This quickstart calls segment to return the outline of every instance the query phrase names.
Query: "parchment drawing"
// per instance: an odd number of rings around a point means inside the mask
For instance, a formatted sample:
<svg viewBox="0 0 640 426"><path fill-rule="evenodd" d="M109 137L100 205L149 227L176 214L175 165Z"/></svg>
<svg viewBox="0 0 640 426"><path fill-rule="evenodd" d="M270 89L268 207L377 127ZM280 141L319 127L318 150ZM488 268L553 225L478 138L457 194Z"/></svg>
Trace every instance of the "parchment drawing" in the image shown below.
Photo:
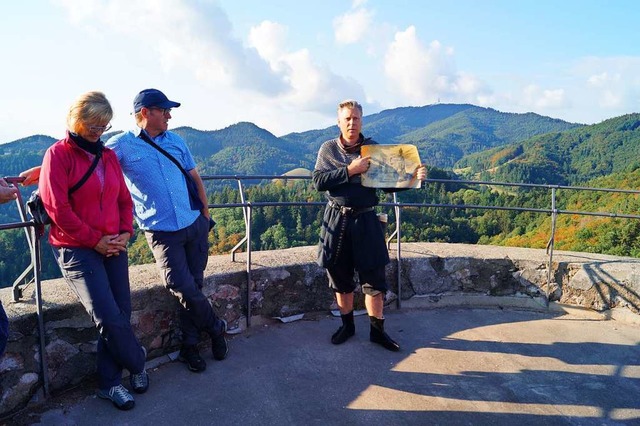
<svg viewBox="0 0 640 426"><path fill-rule="evenodd" d="M399 144L397 145L364 145L361 149L361 156L371 156L371 161L369 170L362 174L362 185L367 187L384 188L420 188L421 181L414 178L416 170L421 164L418 152L416 146L407 144Z"/></svg>

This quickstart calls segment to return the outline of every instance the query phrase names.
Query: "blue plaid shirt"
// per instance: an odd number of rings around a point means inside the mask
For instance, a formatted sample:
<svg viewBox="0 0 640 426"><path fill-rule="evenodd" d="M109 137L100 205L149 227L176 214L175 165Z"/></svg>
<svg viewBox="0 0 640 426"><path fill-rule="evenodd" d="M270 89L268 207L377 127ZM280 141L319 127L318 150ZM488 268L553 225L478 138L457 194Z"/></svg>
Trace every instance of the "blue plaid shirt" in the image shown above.
<svg viewBox="0 0 640 426"><path fill-rule="evenodd" d="M200 216L200 211L191 210L188 191L184 176L177 166L162 153L139 137L142 128L137 130L121 133L110 138L105 145L115 151L122 168L126 182L134 202L134 214L139 227L144 230L161 231L177 231L190 225ZM180 162L187 173L197 165L183 139L177 134L167 131L151 139Z"/></svg>

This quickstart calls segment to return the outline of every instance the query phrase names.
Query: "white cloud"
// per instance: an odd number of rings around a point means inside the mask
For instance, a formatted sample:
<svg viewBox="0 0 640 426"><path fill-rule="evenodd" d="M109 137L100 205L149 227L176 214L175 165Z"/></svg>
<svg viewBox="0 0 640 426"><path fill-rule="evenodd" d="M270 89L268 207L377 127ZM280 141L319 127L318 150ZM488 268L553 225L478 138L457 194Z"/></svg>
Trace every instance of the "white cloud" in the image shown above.
<svg viewBox="0 0 640 426"><path fill-rule="evenodd" d="M640 57L586 57L572 62L558 63L547 73L533 76L520 75L507 77L516 86L509 90L503 85L495 84L501 87L500 91L486 104L504 111L521 112L535 112L539 114L574 122L589 124L599 122L605 119L639 111L640 101ZM522 83L526 78L528 82Z"/></svg>
<svg viewBox="0 0 640 426"><path fill-rule="evenodd" d="M287 28L281 24L265 21L250 30L249 41L250 45L255 48L261 57L270 64L271 69L280 74L289 87L288 91L273 101L280 102L284 101L304 110L333 111L335 104L347 94L355 98L364 99L364 90L355 80L342 77L331 72L327 67L315 62L308 49L301 49L297 51L287 51L285 45L287 33Z"/></svg>
<svg viewBox="0 0 640 426"><path fill-rule="evenodd" d="M549 109L558 108L566 106L565 91L562 89L543 89L533 83L523 88L521 100L520 104L526 107L529 107L537 109Z"/></svg>
<svg viewBox="0 0 640 426"><path fill-rule="evenodd" d="M456 71L453 49L444 46L437 40L426 46L418 39L415 26L410 26L405 31L397 32L393 41L389 46L384 59L384 70L393 90L397 90L404 100L412 104L425 104L435 102L439 100L443 102L479 102L487 99L488 91L480 80L472 74Z"/></svg>
<svg viewBox="0 0 640 426"><path fill-rule="evenodd" d="M453 84L453 88L454 92L460 95L465 98L472 98L477 99L481 93L486 91L484 83L479 80L476 76L470 73L464 72L458 72L457 77Z"/></svg>
<svg viewBox="0 0 640 426"><path fill-rule="evenodd" d="M56 0L56 3L66 9L71 21L89 33L94 33L104 26L109 30L129 37L132 44L138 44L140 49L155 51L165 72L178 68L190 70L201 81L212 88L232 85L240 89L253 91L266 95L281 93L286 87L278 74L271 72L270 68L257 54L255 50L243 48L241 41L231 37L231 25L224 11L212 2L171 0L160 0L152 2L132 2L128 0Z"/></svg>
<svg viewBox="0 0 640 426"><path fill-rule="evenodd" d="M45 49L50 63L72 52L97 52L87 56L99 70L92 72L47 70L47 79L35 72L40 64L35 61L15 78L28 74L32 91L51 97L53 87L59 103L70 95L97 88L105 91L118 112L114 125L120 128L130 125L132 117L119 111L130 106L132 94L144 87L159 87L184 104L172 121L172 126L187 125L208 129L224 127L237 121L250 121L277 133L317 128L335 122L335 103L348 97L367 101L366 113L379 111L379 105L389 108L439 102L476 104L506 111L535 112L574 121L589 122L638 110L640 102L640 57L586 58L572 63L555 61L544 67L502 71L500 63L497 71L474 72L472 68L458 70L455 52L448 44L447 33L437 33L440 41L420 40L419 33L426 29L412 26L399 28L363 0L352 0L337 6L334 20L314 22L318 27L305 26L301 29L267 21L254 26L248 33L237 35L226 14L215 0L169 0L141 1L119 0L51 0L59 6L54 12L63 15L73 23L61 22L64 27L47 39L39 38L31 50ZM67 106L66 101L55 118L55 129L59 129ZM53 21L61 23L60 17L54 13ZM46 100L30 95L41 104ZM25 35L19 39L29 39L25 24ZM333 35L334 45L328 43Z"/></svg>
<svg viewBox="0 0 640 426"><path fill-rule="evenodd" d="M584 81L584 90L595 98L595 104L601 108L609 110L616 114L620 114L637 111L640 103L640 57L588 57L581 60L573 67L572 73L578 81Z"/></svg>
<svg viewBox="0 0 640 426"><path fill-rule="evenodd" d="M103 27L103 31L115 32L143 51L155 52L157 60L167 75L189 72L211 93L220 101L225 101L228 108L222 109L226 118L236 117L241 105L251 105L239 111L252 114L250 120L275 131L288 127L300 128L303 124L296 125L275 123L279 112L296 110L300 113L309 113L307 118L317 122L317 117L334 116L336 103L346 96L365 100L364 90L357 80L335 74L326 66L314 60L310 51L304 48L293 52L287 49L288 27L275 22L265 21L250 29L246 46L232 35L232 27L225 13L214 2L193 0L158 0L154 2L132 2L125 0L54 0L65 9L71 21L88 33L95 33L95 28ZM209 115L216 114L217 105L209 105ZM265 117L273 122L267 127ZM177 117L173 124L179 124Z"/></svg>
<svg viewBox="0 0 640 426"><path fill-rule="evenodd" d="M605 71L600 73L589 76L586 80L587 87L596 91L598 98L598 105L604 108L614 108L612 109L623 107L625 102L623 90L626 90L624 80L620 73L610 73Z"/></svg>
<svg viewBox="0 0 640 426"><path fill-rule="evenodd" d="M173 115L170 127L189 126L205 130L223 128L239 121L251 121L277 135L335 124L335 105L344 95L363 96L362 87L354 81L334 75L313 60L309 51L287 61L287 28L274 24L281 32L273 31L279 38L268 40L261 46L275 62L264 60L255 48L247 45L235 31L225 13L211 0L158 0L154 1L90 0L50 0L43 8L44 21L57 22L49 24L50 37L43 37L23 22L23 32L14 32L18 41L2 51L8 61L19 65L11 67L12 74L2 73L6 81L17 81L16 90L3 92L13 108L0 113L0 143L37 133L58 136L64 133L66 111L74 97L89 90L100 90L107 94L115 112L113 129L126 130L134 125L130 112L134 95L143 88L156 87L183 105ZM42 63L60 63L68 60L81 65L70 67L42 67ZM35 123L28 120L35 114L42 118ZM38 53L24 58L24 50ZM268 52L269 43L279 49ZM45 34L41 21L37 26ZM20 4L21 9L29 10L28 6Z"/></svg>
<svg viewBox="0 0 640 426"><path fill-rule="evenodd" d="M288 28L281 24L268 21L265 21L250 29L248 40L250 46L254 47L262 58L268 61L272 69L281 73L282 69L281 59L286 53L286 48L285 46L288 34Z"/></svg>
<svg viewBox="0 0 640 426"><path fill-rule="evenodd" d="M624 100L623 96L619 93L609 90L605 90L600 93L600 101L599 103L601 107L606 108L619 108L624 106Z"/></svg>
<svg viewBox="0 0 640 426"><path fill-rule="evenodd" d="M604 87L608 84L615 82L620 82L621 78L620 74L610 75L606 72L601 72L603 73L593 75L587 78L587 83L588 85L596 88L600 87Z"/></svg>
<svg viewBox="0 0 640 426"><path fill-rule="evenodd" d="M367 31L371 29L374 15L374 12L356 5L357 8L337 17L333 20L334 36L337 43L342 44L350 44L358 42L362 40L367 32ZM359 2L363 4L365 2Z"/></svg>

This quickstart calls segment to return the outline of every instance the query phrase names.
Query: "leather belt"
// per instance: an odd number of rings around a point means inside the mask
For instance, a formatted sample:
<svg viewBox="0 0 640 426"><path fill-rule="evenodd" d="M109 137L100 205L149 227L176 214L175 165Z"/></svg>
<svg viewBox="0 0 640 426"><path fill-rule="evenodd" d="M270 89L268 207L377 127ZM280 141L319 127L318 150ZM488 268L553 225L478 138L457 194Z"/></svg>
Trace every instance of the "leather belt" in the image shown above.
<svg viewBox="0 0 640 426"><path fill-rule="evenodd" d="M353 207L341 206L331 199L328 203L329 207L339 211L343 215L352 215L356 216L363 213L374 211L375 209L374 207L370 207L358 208Z"/></svg>

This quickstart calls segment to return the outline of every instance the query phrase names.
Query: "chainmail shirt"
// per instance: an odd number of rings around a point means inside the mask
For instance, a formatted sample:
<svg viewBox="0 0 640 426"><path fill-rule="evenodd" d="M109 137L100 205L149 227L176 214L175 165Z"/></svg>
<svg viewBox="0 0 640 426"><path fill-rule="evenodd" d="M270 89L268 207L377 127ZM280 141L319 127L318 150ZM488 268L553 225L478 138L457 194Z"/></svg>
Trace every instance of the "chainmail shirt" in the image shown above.
<svg viewBox="0 0 640 426"><path fill-rule="evenodd" d="M362 135L356 149L345 149L337 138L324 142L319 151L313 174L313 181L317 191L327 191L328 198L343 206L360 208L374 206L378 204L376 189L361 186L361 175L348 176L347 167L352 161L360 156L360 149L361 145L378 144L373 139L365 139Z"/></svg>

